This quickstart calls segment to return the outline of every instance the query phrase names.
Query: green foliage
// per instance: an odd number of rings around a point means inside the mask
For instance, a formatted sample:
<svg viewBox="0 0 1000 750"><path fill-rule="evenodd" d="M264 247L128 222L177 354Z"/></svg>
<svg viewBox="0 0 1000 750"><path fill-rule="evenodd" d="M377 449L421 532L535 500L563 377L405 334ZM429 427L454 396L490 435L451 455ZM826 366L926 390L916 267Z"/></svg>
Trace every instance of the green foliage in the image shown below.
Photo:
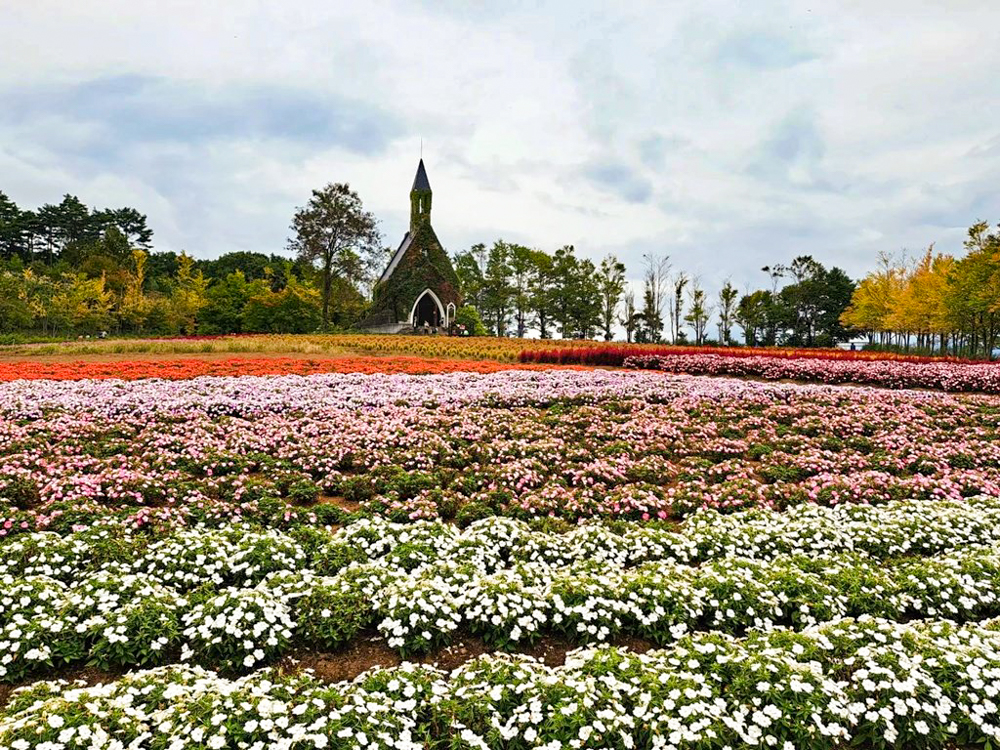
<svg viewBox="0 0 1000 750"><path fill-rule="evenodd" d="M829 347L848 338L848 333L840 321L855 289L855 283L839 268L828 269L810 256L799 256L789 265L765 266L762 270L771 276L773 290L757 290L741 297L734 312L734 321L742 329L746 343L750 345L782 345L804 347L820 346ZM778 279L788 279L790 283L778 289Z"/></svg>
<svg viewBox="0 0 1000 750"><path fill-rule="evenodd" d="M295 482L288 487L286 495L290 502L301 505L310 505L316 502L318 498L320 489L315 483L307 480L301 480Z"/></svg>
<svg viewBox="0 0 1000 750"><path fill-rule="evenodd" d="M475 307L469 305L465 305L456 311L455 321L457 326L464 326L465 330L472 336L486 336L488 333Z"/></svg>
<svg viewBox="0 0 1000 750"><path fill-rule="evenodd" d="M336 585L315 585L297 602L296 633L307 645L332 651L342 647L354 639L360 630L372 624L374 617L371 600L359 587L344 584Z"/></svg>
<svg viewBox="0 0 1000 750"><path fill-rule="evenodd" d="M365 211L360 198L346 183L332 183L319 190L314 190L307 205L297 209L292 221L293 236L288 244L302 262L318 264L321 276L322 324L326 327L331 323L331 307L335 298L335 279L343 279L353 289L371 276L383 253L377 219L371 212Z"/></svg>
<svg viewBox="0 0 1000 750"><path fill-rule="evenodd" d="M0 498L5 499L9 504L22 509L31 509L40 502L40 492L36 482L26 477L14 476L0 478Z"/></svg>
<svg viewBox="0 0 1000 750"><path fill-rule="evenodd" d="M425 289L433 290L443 306L460 303L459 278L428 220L411 229L412 235L410 246L399 261L390 277L374 288L370 319L376 322L404 322L408 320L414 303Z"/></svg>
<svg viewBox="0 0 1000 750"><path fill-rule="evenodd" d="M141 334L219 334L249 331L284 333L312 332L321 325L321 289L314 285L315 272L308 261L297 262L281 256L244 252L231 253L209 262L170 252L147 252L153 241L145 217L133 208L92 211L70 195L59 206L44 206L36 212L23 211L0 192L0 333L33 332L33 338L63 338L68 335L95 335L102 331ZM331 322L344 328L362 316L366 303L353 282L340 276L331 279Z"/></svg>
<svg viewBox="0 0 1000 750"><path fill-rule="evenodd" d="M292 278L284 289L276 293L259 284L256 293L248 297L241 316L243 330L250 332L289 333L306 333L316 331L322 323L321 301L319 292L296 281ZM347 296L348 292L344 290L343 295Z"/></svg>

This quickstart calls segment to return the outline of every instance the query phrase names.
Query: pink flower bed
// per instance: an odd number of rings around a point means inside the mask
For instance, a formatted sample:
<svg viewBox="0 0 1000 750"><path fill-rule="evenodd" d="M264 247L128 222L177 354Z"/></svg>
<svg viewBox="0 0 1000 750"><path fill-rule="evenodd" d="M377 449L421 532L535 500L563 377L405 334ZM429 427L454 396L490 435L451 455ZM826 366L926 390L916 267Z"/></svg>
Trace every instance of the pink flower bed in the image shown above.
<svg viewBox="0 0 1000 750"><path fill-rule="evenodd" d="M625 368L658 370L663 372L762 378L768 380L791 380L839 384L871 385L896 389L921 388L955 392L1000 393L1000 363L908 362L888 360L836 359L771 357L764 354L753 356L735 357L712 354L668 354L627 357L624 361Z"/></svg>
<svg viewBox="0 0 1000 750"><path fill-rule="evenodd" d="M795 504L877 503L897 498L947 498L1000 493L1000 400L994 397L763 383L621 371L512 371L493 374L386 375L320 374L307 376L199 378L185 381L23 381L0 385L0 536L38 528L64 530L110 517L136 525L212 523L242 515L274 526L301 521L331 523L357 511L402 520L440 516L463 524L487 515L551 516L573 521L594 516L643 520L681 518L700 508L784 507Z"/></svg>

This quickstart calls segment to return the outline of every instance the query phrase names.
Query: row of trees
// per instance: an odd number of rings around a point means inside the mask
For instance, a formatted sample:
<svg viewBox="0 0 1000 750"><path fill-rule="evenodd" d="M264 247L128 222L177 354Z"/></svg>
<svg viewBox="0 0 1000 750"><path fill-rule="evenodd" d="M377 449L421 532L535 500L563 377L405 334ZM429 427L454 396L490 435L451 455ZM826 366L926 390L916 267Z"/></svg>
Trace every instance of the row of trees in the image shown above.
<svg viewBox="0 0 1000 750"><path fill-rule="evenodd" d="M626 280L626 267L611 254L598 264L577 256L572 246L565 246L551 253L497 240L491 247L480 244L456 255L455 264L467 301L476 307L491 335L523 337L532 331L542 337L613 339L616 331L622 329L628 342L717 343L728 345L734 343L737 328L748 345L830 346L849 337L840 319L854 289L854 283L838 268L828 269L809 256L798 257L789 264L763 268L770 278L771 288L741 293L727 280L712 300L698 279L682 271L672 272L668 257L647 255L639 295ZM714 319L717 338L712 338Z"/></svg>
<svg viewBox="0 0 1000 750"><path fill-rule="evenodd" d="M20 258L25 264L38 260L49 266L61 260L71 263L79 262L89 246L99 241L111 237L105 250L119 261L125 261L133 246L148 250L151 246L153 232L147 225L147 217L132 207L93 210L84 205L77 197L67 194L59 204L45 204L35 211L22 209L0 191L0 259Z"/></svg>
<svg viewBox="0 0 1000 750"><path fill-rule="evenodd" d="M551 338L557 333L564 338L594 338L598 335L610 341L617 322L617 310L626 286L624 265L609 255L598 266L588 259L578 257L573 246L565 246L551 253L497 240L490 249L481 243L455 256L454 263L463 291L465 302L477 309L490 335L524 337L533 329L543 338Z"/></svg>
<svg viewBox="0 0 1000 750"><path fill-rule="evenodd" d="M151 256L135 247L130 264L118 269L113 277L76 272L55 273L33 265L0 272L0 332L30 331L43 335L93 334L99 331L141 334L202 334L240 332L311 332L320 325L320 295L313 286L291 274L280 283L276 275L248 280L242 270L235 270L218 279L209 280L193 258L184 254L160 261L177 267L170 277L157 276L154 284L149 274Z"/></svg>
<svg viewBox="0 0 1000 750"><path fill-rule="evenodd" d="M340 183L313 192L308 203L294 212L288 248L296 258L241 252L206 261L152 250L153 234L144 215L134 208L90 209L73 195L33 211L22 209L0 192L0 330L60 335L100 331L143 334L297 331L349 327L363 319L371 284L386 255L375 218L348 185ZM667 257L647 257L639 296L626 281L626 267L610 254L599 263L578 256L572 245L551 253L497 240L491 247L481 244L456 255L454 261L466 301L480 314L490 335L613 339L620 326L629 341L665 342L710 341L712 316L717 315L718 342L730 344L738 326L748 344L827 344L843 336L838 319L850 293L850 280L836 268L828 271L810 258L798 258L788 267L767 268L773 288L742 295L728 281L713 302L696 278L671 271ZM479 330L475 315L465 311L473 330ZM783 277L792 282L779 290L776 282Z"/></svg>
<svg viewBox="0 0 1000 750"><path fill-rule="evenodd" d="M936 252L933 246L916 259L880 256L878 268L856 284L839 268L828 268L809 256L796 257L790 264L763 267L768 286L741 293L728 281L711 297L696 277L673 269L666 256L646 256L641 280L635 288L626 280L626 267L612 254L596 264L566 245L552 253L502 241L457 253L453 259L466 302L478 312L489 335L611 339L621 330L628 341L765 345L830 346L862 331L873 345L990 357L1000 336L1000 233L982 221L970 228L962 258ZM55 335L106 331L142 334L256 332L295 332L352 327L365 317L370 286L386 255L376 219L347 184L331 184L316 192L293 216L288 247L296 257L240 252L205 261L152 249L153 234L144 215L134 208L90 209L73 195L33 211L22 209L0 191L0 332L27 331Z"/></svg>
<svg viewBox="0 0 1000 750"><path fill-rule="evenodd" d="M317 330L321 320L321 297L315 283L317 273L311 263L255 253L231 253L214 260L198 261L185 254L151 251L153 234L144 215L133 208L91 210L73 196L66 196L59 205L46 205L35 211L24 211L0 192L0 333L25 331L52 336L106 332L145 334L181 334L242 332L301 332ZM340 293L345 306L336 312L345 323L357 316L365 304L360 294Z"/></svg>
<svg viewBox="0 0 1000 750"><path fill-rule="evenodd" d="M990 358L997 347L1000 330L1000 228L992 233L987 222L978 222L970 228L964 245L965 255L959 258L935 251L933 245L917 258L896 257L886 254L880 255L878 268L859 281L850 304L842 316L842 324L864 332L871 342L887 348L945 353L961 356Z"/></svg>

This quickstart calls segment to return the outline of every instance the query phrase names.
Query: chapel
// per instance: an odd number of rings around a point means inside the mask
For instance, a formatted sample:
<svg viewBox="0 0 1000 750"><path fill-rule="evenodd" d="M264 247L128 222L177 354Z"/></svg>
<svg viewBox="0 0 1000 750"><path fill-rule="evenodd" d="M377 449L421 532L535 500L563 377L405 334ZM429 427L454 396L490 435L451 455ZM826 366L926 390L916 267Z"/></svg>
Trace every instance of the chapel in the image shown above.
<svg viewBox="0 0 1000 750"><path fill-rule="evenodd" d="M386 333L425 332L447 332L454 322L456 308L461 304L458 278L447 253L442 246L431 224L432 192L424 164L421 157L410 193L410 215L409 228L374 287L371 314L363 326L369 330Z"/></svg>

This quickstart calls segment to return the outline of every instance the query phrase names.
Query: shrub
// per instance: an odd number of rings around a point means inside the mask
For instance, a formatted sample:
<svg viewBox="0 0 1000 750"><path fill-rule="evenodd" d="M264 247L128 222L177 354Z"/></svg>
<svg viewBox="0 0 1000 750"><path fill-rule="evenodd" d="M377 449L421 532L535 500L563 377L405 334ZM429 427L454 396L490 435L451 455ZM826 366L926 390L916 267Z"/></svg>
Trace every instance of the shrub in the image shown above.
<svg viewBox="0 0 1000 750"><path fill-rule="evenodd" d="M208 665L217 665L231 669L249 669L260 665L280 654L287 646L291 638L294 625L288 606L265 591L253 589L231 589L194 608L183 617L183 643L182 658L193 658Z"/></svg>
<svg viewBox="0 0 1000 750"><path fill-rule="evenodd" d="M297 636L308 645L316 645L329 650L335 650L350 642L360 630L372 624L374 617L371 600L364 592L352 586L340 583L315 585L311 587L306 595L297 601Z"/></svg>

